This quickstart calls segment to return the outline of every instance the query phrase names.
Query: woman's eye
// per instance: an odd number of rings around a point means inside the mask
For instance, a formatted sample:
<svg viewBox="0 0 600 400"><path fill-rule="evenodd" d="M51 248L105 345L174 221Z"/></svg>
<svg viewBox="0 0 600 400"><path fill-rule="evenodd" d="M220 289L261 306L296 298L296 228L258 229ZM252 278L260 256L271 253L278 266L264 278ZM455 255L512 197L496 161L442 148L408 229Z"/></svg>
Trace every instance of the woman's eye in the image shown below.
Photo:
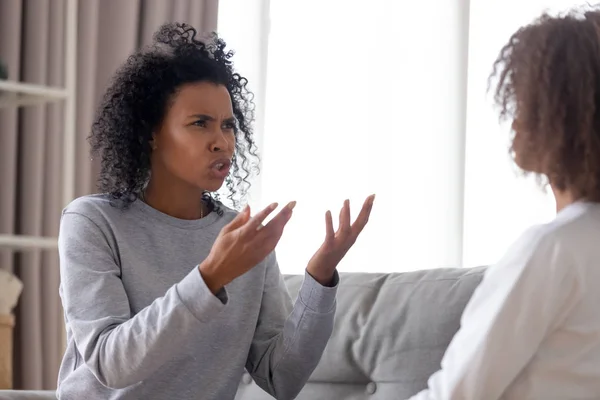
<svg viewBox="0 0 600 400"><path fill-rule="evenodd" d="M198 120L194 122L193 125L201 127L206 127L207 125L207 121L203 120Z"/></svg>
<svg viewBox="0 0 600 400"><path fill-rule="evenodd" d="M235 123L228 123L224 124L222 129L225 130L235 130Z"/></svg>

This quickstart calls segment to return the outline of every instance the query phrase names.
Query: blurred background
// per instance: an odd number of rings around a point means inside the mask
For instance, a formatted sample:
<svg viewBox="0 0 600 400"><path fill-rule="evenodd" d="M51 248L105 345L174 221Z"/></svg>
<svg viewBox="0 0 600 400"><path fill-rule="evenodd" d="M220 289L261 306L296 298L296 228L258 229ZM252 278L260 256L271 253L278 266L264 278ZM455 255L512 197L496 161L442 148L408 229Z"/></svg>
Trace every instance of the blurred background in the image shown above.
<svg viewBox="0 0 600 400"><path fill-rule="evenodd" d="M54 389L64 344L62 312L58 295L59 278L56 239L61 209L73 198L94 192L98 164L90 157L87 140L97 103L114 71L135 49L149 43L156 28L166 21L188 22L201 31L217 31L236 52L235 68L248 79L257 104L256 134L262 159L262 174L254 181L248 202L255 208L277 201L298 200L298 206L277 251L282 273L300 274L323 238L325 210L337 211L348 197L356 214L367 194L378 194L370 224L339 269L343 271L395 272L440 267L485 265L494 263L521 231L531 224L545 222L554 215L554 201L532 181L520 177L508 155L509 126L501 126L486 91L487 78L499 50L515 30L545 10L556 12L580 3L566 0L437 0L428 2L385 0L0 0L0 262L0 269L12 273L24 284L15 312L14 344L4 335L5 360L9 348L13 387L27 389Z"/></svg>

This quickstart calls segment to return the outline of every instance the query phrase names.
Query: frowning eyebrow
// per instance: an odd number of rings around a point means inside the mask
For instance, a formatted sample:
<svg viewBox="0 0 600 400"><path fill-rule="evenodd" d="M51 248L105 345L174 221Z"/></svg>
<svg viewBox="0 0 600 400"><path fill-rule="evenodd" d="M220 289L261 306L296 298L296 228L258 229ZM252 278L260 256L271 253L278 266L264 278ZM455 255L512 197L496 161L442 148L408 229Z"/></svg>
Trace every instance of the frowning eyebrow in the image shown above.
<svg viewBox="0 0 600 400"><path fill-rule="evenodd" d="M194 114L189 117L201 120L212 122L217 120L213 117L209 115L201 114ZM236 123L236 118L234 117L230 117L223 120L224 123Z"/></svg>

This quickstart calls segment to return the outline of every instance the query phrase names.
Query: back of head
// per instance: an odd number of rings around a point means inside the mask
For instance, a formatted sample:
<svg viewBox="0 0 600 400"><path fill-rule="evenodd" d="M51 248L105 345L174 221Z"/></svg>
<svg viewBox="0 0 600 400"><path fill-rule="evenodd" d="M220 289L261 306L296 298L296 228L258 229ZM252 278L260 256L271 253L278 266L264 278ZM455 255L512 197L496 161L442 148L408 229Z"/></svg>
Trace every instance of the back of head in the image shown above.
<svg viewBox="0 0 600 400"><path fill-rule="evenodd" d="M570 192L576 198L600 202L600 9L576 9L558 16L543 15L531 24L523 27L514 33L497 58L491 78L497 78L495 100L500 109L501 118L512 120L513 134L511 150L516 163L525 171L545 176L554 189Z"/></svg>

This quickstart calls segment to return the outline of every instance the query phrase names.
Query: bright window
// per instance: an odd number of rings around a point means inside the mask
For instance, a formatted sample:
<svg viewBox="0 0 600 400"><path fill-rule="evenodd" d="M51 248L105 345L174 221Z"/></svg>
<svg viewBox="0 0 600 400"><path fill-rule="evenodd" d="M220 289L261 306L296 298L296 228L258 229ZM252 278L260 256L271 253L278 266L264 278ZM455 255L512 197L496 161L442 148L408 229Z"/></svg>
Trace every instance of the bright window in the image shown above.
<svg viewBox="0 0 600 400"><path fill-rule="evenodd" d="M461 13L448 2L427 13L427 27L417 15L423 14L422 4L386 0L361 1L335 0L307 0L303 1L272 1L267 80L261 199L265 202L297 200L299 204L277 251L283 272L300 272L323 239L325 210L332 209L336 215L346 197L350 198L355 216L365 196L371 193L378 195L369 226L339 269L346 271L398 271L444 265L460 265L460 213L457 195L462 189L458 151L462 144L458 129L461 112L460 102L456 100L462 89L454 76L460 73L460 30L457 24Z"/></svg>
<svg viewBox="0 0 600 400"><path fill-rule="evenodd" d="M486 95L487 79L491 71L492 65L502 47L519 27L530 22L544 11L554 12L566 10L582 3L564 0L471 0L470 15L467 123L466 156L464 265L468 266L494 263L504 253L509 245L529 226L551 220L555 214L555 203L549 187L546 194L532 179L526 179L519 175L508 155L509 126L500 126L490 95Z"/></svg>
<svg viewBox="0 0 600 400"><path fill-rule="evenodd" d="M243 13L225 1L221 7L220 32L238 51L238 69L250 72L251 86L258 96L259 118L257 127L263 162L261 175L250 200L255 209L274 201L298 200L298 206L277 251L283 273L301 273L310 257L320 244L324 234L324 214L327 208L337 212L345 198L350 198L355 216L363 199L372 192L378 196L368 228L340 267L342 271L394 272L449 266L471 266L494 263L527 226L549 220L554 214L554 201L531 181L519 177L507 154L509 127L501 126L486 94L487 78L499 49L519 26L529 22L544 9L558 10L577 4L563 0L470 0L446 0L424 7L422 2L334 0L270 1L244 1L245 8L253 8L256 18L239 18Z"/></svg>

